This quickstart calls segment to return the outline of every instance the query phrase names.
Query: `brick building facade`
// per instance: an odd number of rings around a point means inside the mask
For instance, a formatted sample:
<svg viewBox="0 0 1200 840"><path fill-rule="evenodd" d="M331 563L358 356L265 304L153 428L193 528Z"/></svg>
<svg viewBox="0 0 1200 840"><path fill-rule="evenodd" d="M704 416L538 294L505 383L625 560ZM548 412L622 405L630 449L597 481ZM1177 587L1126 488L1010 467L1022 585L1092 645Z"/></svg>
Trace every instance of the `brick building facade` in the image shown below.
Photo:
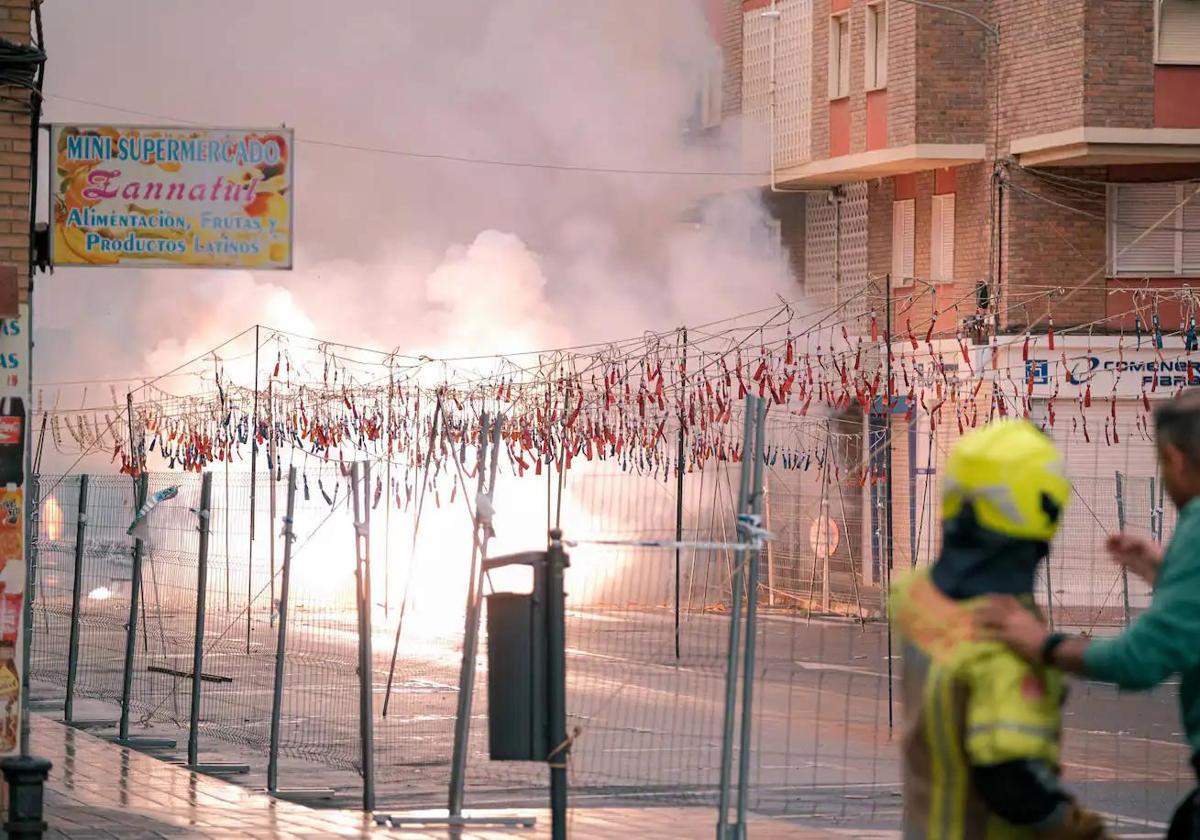
<svg viewBox="0 0 1200 840"><path fill-rule="evenodd" d="M0 265L14 266L18 273L21 303L28 301L30 254L30 208L32 163L30 98L30 91L9 87L3 94L17 106L0 109ZM31 43L32 9L31 0L0 0L0 37L25 46Z"/></svg>
<svg viewBox="0 0 1200 840"><path fill-rule="evenodd" d="M913 314L925 321L940 310L935 334L956 335L969 315L984 314L1007 333L1037 328L1051 316L1061 328L1117 316L1109 293L1131 277L1186 284L1200 278L1200 263L1128 269L1112 257L1113 206L1108 184L1200 179L1200 98L1188 94L1200 83L1200 46L1185 47L1193 32L1200 38L1200 14L1185 0L1069 0L1060 4L1039 0L969 0L946 10L891 0L727 0L711 4L724 56L722 111L729 131L752 131L775 137L770 183L764 184L792 254L809 251L804 208L830 199L807 191L831 189L842 195L856 183L867 184L869 229L868 274L875 279L891 272L895 297L913 300ZM913 201L906 227L892 219L896 202ZM894 253L901 236L910 236L911 258L897 260ZM934 240L954 240L941 246L948 266L933 263ZM798 270L797 280L811 292L823 283ZM934 204L950 229L944 236L935 231ZM841 297L862 292L837 280ZM1053 284L1072 294L1042 294ZM794 265L814 264L793 255ZM945 311L952 300L958 316Z"/></svg>
<svg viewBox="0 0 1200 840"><path fill-rule="evenodd" d="M898 0L722 0L710 4L724 55L722 133L771 138L768 148L763 189L804 297L817 307L842 306L849 320L871 312L882 325L890 288L893 335L902 340L907 332L977 345L1028 333L1036 348L1052 325L1080 357L1092 354L1091 337L1149 330L1152 319L1179 343L1198 307L1190 289L1200 284L1200 65L1200 4L1183 0L961 0L941 8ZM1115 386L1111 403L1083 406L1051 431L1069 449L1076 436L1111 436L1105 449L1074 450L1073 473L1083 481L1112 476L1114 466L1130 471L1154 469L1145 437L1125 428ZM929 494L939 458L953 444L954 430L933 431L918 410L916 417L892 417L893 511L899 522L916 520L912 499ZM1024 410L1054 422L1054 396L1025 399ZM897 556L929 557L933 544L923 550L896 527ZM991 383L973 398L994 412ZM867 436L882 418L857 418ZM872 526L864 514L864 570ZM864 491L863 513L879 501Z"/></svg>

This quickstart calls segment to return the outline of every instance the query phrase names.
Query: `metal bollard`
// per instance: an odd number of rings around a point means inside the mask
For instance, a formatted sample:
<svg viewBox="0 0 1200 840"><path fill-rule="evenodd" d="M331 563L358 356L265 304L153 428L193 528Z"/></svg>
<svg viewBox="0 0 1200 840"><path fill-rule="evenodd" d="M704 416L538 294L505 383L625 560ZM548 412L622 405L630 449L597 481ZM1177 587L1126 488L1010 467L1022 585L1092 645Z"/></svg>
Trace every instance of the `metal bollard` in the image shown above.
<svg viewBox="0 0 1200 840"><path fill-rule="evenodd" d="M43 817L44 784L52 766L50 761L44 758L29 756L14 756L0 760L0 769L9 788L8 819L4 827L9 840L39 840L48 827Z"/></svg>

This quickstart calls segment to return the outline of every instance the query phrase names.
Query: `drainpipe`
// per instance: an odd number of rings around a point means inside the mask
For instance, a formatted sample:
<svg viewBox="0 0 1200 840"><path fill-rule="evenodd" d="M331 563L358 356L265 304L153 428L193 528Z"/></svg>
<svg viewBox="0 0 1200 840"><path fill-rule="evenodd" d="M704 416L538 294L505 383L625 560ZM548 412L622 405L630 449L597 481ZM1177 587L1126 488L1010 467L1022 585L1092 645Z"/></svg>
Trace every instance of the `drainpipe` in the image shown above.
<svg viewBox="0 0 1200 840"><path fill-rule="evenodd" d="M769 162L770 176L770 188L773 193L778 191L775 180L776 170L776 123L777 101L776 62L776 52L778 25L781 18L781 13L777 6L777 0L771 0L771 6L769 10L763 12L762 16L771 19L771 34L769 56Z"/></svg>

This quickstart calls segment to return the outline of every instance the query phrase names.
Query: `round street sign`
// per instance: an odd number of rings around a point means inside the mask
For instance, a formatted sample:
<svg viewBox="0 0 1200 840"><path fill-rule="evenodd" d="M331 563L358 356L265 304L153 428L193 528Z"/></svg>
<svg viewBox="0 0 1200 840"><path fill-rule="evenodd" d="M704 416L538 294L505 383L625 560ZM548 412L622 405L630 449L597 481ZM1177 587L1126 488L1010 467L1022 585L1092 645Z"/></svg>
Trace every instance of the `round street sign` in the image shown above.
<svg viewBox="0 0 1200 840"><path fill-rule="evenodd" d="M836 522L827 515L821 515L816 518L810 528L810 543L814 552L820 557L830 556L837 551L840 540L839 528Z"/></svg>

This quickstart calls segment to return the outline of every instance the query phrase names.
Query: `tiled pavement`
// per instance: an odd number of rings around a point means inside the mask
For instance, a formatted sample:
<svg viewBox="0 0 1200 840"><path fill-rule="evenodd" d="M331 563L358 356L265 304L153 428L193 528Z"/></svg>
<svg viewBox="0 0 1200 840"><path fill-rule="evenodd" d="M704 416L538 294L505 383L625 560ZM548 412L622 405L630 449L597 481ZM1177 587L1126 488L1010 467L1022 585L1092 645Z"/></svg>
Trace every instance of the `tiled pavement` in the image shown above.
<svg viewBox="0 0 1200 840"><path fill-rule="evenodd" d="M53 761L45 799L50 838L144 840L151 838L339 838L344 837L457 838L481 840L511 840L516 837L538 840L549 836L548 816L538 813L535 829L446 831L429 828L380 828L359 812L320 810L278 800L115 745L37 714L31 716L33 753ZM636 836L643 838L706 838L714 835L713 809L642 809L578 808L571 813L570 836L582 840ZM751 837L764 840L800 840L838 835L771 820L754 820L748 829Z"/></svg>

